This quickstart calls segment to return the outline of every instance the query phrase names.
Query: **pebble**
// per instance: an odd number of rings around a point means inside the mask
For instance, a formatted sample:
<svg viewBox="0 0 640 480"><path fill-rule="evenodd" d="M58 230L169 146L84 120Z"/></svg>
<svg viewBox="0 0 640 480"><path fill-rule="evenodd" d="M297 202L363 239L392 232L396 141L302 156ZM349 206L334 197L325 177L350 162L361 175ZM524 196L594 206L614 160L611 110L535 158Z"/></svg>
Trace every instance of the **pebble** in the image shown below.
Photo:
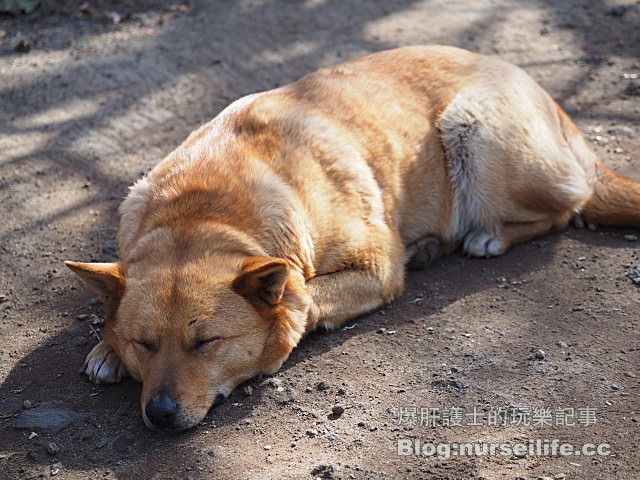
<svg viewBox="0 0 640 480"><path fill-rule="evenodd" d="M282 380L279 379L274 377L270 377L272 378L269 378L263 382L263 385L268 385L272 387L277 389L282 386Z"/></svg>
<svg viewBox="0 0 640 480"><path fill-rule="evenodd" d="M543 350L539 349L535 351L534 358L537 360L544 360L546 356L545 352Z"/></svg>
<svg viewBox="0 0 640 480"><path fill-rule="evenodd" d="M26 401L25 399L22 405L23 408L29 410L27 409L31 409L35 407L35 405L33 401L27 399Z"/></svg>
<svg viewBox="0 0 640 480"><path fill-rule="evenodd" d="M608 130L608 133L612 135L621 135L631 137L633 136L633 131L634 130L629 127L625 126L617 126L619 127L614 127Z"/></svg>
<svg viewBox="0 0 640 480"><path fill-rule="evenodd" d="M126 453L129 449L129 448L133 443L133 439L130 438L123 435L121 435L114 440L113 445L113 449L121 453Z"/></svg>
<svg viewBox="0 0 640 480"><path fill-rule="evenodd" d="M58 445L54 442L50 442L47 444L46 451L51 455L56 455L59 451L60 450Z"/></svg>
<svg viewBox="0 0 640 480"><path fill-rule="evenodd" d="M614 383L615 384L611 384L610 388L613 390L617 390L616 391L620 389L620 386L619 385Z"/></svg>
<svg viewBox="0 0 640 480"><path fill-rule="evenodd" d="M63 466L61 462L57 462L51 466L51 475L53 476L58 474L63 467Z"/></svg>
<svg viewBox="0 0 640 480"><path fill-rule="evenodd" d="M264 450L271 450L273 448L272 445L268 444L263 446Z"/></svg>
<svg viewBox="0 0 640 480"><path fill-rule="evenodd" d="M344 413L345 409L343 405L337 404L339 405L335 405L332 409L332 413L335 417L339 417L340 416Z"/></svg>
<svg viewBox="0 0 640 480"><path fill-rule="evenodd" d="M306 430L306 432L305 432L308 437L313 438L317 436L318 434L318 432L317 431L313 429L308 429L310 430Z"/></svg>
<svg viewBox="0 0 640 480"><path fill-rule="evenodd" d="M101 449L105 447L110 444L112 439L108 437L103 437L96 443L95 448L97 449Z"/></svg>
<svg viewBox="0 0 640 480"><path fill-rule="evenodd" d="M638 238L636 235L632 234L627 234L622 237L627 241L632 242L634 242L638 240Z"/></svg>
<svg viewBox="0 0 640 480"><path fill-rule="evenodd" d="M640 264L626 274L632 280L634 284L640 285Z"/></svg>
<svg viewBox="0 0 640 480"><path fill-rule="evenodd" d="M331 384L325 381L320 381L316 386L316 390L320 391L324 391L329 389Z"/></svg>
<svg viewBox="0 0 640 480"><path fill-rule="evenodd" d="M629 7L625 5L617 5L609 10L609 15L614 17L618 17L618 18L622 17L629 11Z"/></svg>
<svg viewBox="0 0 640 480"><path fill-rule="evenodd" d="M282 404L293 402L298 398L298 394L296 390L292 388L285 389L279 386L278 391L279 395L278 396L277 401ZM282 388L282 390L279 389Z"/></svg>
<svg viewBox="0 0 640 480"><path fill-rule="evenodd" d="M558 347L563 348L563 349L568 348L568 344L567 343L563 341L558 341L560 342L557 342Z"/></svg>
<svg viewBox="0 0 640 480"><path fill-rule="evenodd" d="M18 414L16 418L15 427L19 429L26 429L53 433L57 433L82 417L82 415L67 409L48 409L40 406L29 410L24 410Z"/></svg>
<svg viewBox="0 0 640 480"><path fill-rule="evenodd" d="M335 468L333 465L320 464L311 471L311 475L316 478L329 479L334 478Z"/></svg>
<svg viewBox="0 0 640 480"><path fill-rule="evenodd" d="M28 40L24 39L20 39L22 40L19 40L14 48L16 52L25 54L30 52L32 48L31 44Z"/></svg>
<svg viewBox="0 0 640 480"><path fill-rule="evenodd" d="M639 84L632 82L628 84L623 93L628 96L640 96L640 84Z"/></svg>

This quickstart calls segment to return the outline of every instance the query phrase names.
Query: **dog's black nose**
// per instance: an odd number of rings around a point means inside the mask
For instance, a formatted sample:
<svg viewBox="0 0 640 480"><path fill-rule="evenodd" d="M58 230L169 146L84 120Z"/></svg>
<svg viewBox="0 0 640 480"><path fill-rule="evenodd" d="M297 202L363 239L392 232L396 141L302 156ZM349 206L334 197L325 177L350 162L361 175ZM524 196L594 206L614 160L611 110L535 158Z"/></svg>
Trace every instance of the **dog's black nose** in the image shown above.
<svg viewBox="0 0 640 480"><path fill-rule="evenodd" d="M145 408L145 413L150 422L155 426L159 428L165 428L169 426L173 423L175 417L179 410L179 406L177 404L169 394L163 392L160 394L153 397L148 403Z"/></svg>

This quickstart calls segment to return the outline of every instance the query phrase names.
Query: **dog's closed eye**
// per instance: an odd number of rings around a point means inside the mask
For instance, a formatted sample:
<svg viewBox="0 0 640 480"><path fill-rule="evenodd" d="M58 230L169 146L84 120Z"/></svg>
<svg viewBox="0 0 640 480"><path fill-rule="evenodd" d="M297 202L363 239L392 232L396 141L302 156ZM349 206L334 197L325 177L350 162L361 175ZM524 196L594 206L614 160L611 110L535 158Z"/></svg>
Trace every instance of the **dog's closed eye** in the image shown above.
<svg viewBox="0 0 640 480"><path fill-rule="evenodd" d="M217 341L221 339L221 337L217 336L216 336L208 338L199 340L195 342L193 349L195 351L200 351L211 345Z"/></svg>
<svg viewBox="0 0 640 480"><path fill-rule="evenodd" d="M156 346L152 343L148 341L142 340L135 340L134 343L138 349L139 348L142 351L146 353L152 353L156 351L157 350Z"/></svg>

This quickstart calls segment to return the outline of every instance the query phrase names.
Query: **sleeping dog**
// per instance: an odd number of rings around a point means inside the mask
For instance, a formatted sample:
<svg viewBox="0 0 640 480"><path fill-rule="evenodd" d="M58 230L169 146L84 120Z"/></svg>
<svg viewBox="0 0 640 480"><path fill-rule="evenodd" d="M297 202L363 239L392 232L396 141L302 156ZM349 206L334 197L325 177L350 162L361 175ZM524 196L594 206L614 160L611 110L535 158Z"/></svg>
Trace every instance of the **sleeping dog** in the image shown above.
<svg viewBox="0 0 640 480"><path fill-rule="evenodd" d="M202 421L218 395L228 396L238 384L257 375L277 371L305 333L319 327L334 328L399 296L403 290L406 267L420 268L460 247L469 256L488 257L500 255L513 245L565 227L572 217L590 224L640 225L640 183L615 175L595 157L574 124L550 96L522 70L500 60L449 47L421 46L384 51L313 73L292 84L239 99L198 130L132 187L120 208L121 220L118 232L119 260L113 263L66 262L102 299L107 315L103 338L87 356L85 371L95 383L117 382L129 375L142 382L141 411L148 428L173 431L190 428Z"/></svg>

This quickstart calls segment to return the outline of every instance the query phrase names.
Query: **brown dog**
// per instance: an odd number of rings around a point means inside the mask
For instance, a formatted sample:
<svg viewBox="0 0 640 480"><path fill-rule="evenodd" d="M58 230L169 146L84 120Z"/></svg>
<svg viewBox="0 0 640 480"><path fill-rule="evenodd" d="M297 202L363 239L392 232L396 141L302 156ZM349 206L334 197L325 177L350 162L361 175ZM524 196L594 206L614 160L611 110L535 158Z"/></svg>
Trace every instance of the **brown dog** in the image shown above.
<svg viewBox="0 0 640 480"><path fill-rule="evenodd" d="M202 421L218 395L227 396L239 383L259 374L277 371L304 334L320 326L333 327L396 298L403 290L406 263L419 268L460 246L468 255L484 257L500 255L512 245L564 227L574 215L590 223L640 225L640 183L617 176L597 160L570 119L525 72L505 62L451 47L408 47L379 53L311 74L293 84L238 100L196 132L133 187L122 205L118 241L120 260L115 263L66 263L101 297L108 315L103 339L89 354L84 368L91 379L99 383L118 382L128 374L143 383L141 406L145 423L152 429L182 430Z"/></svg>

